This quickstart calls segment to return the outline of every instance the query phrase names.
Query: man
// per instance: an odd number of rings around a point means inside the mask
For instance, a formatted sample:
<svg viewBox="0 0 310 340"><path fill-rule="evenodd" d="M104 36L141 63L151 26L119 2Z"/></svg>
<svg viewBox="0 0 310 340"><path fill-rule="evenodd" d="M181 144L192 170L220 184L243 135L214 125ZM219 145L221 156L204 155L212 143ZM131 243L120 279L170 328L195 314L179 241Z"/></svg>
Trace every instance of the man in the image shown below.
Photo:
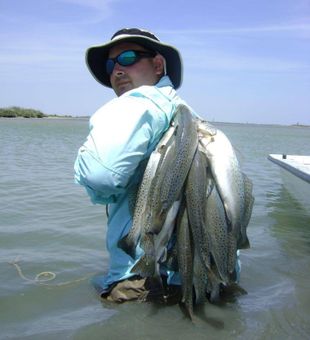
<svg viewBox="0 0 310 340"><path fill-rule="evenodd" d="M93 203L108 205L107 248L110 255L109 271L106 276L95 277L94 283L100 295L114 301L123 301L142 298L147 295L150 289L150 281L137 277L130 270L142 254L142 250L137 246L137 259L133 259L117 246L118 241L129 232L132 222L129 199L131 189L137 187L142 177L141 162L149 157L163 134L168 128L172 117L178 104L184 103L177 95L175 89L180 87L182 79L182 64L180 54L176 48L161 42L157 37L148 31L133 28L120 30L113 35L110 41L102 45L89 48L86 53L86 61L90 71L96 80L103 85L113 89L117 97L99 109L90 119L90 132L85 143L79 150L75 165L75 178L77 182L85 187ZM166 272L168 285L179 282L176 273Z"/></svg>

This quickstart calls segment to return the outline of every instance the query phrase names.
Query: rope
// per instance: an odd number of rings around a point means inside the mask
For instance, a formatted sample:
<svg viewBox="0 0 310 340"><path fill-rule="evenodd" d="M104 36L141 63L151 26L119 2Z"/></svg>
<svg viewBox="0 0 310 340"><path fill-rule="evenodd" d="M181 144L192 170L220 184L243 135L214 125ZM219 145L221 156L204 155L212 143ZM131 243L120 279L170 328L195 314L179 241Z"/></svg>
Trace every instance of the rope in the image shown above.
<svg viewBox="0 0 310 340"><path fill-rule="evenodd" d="M91 273L83 277L73 280L67 281L60 283L50 284L52 283L46 283L46 282L54 280L56 278L56 274L54 272L48 271L44 271L37 274L33 279L31 278L26 277L23 273L21 267L18 263L18 258L17 258L13 261L8 263L15 267L20 277L24 280L35 284L53 286L63 286L68 285L86 280L87 279L94 275L96 273Z"/></svg>

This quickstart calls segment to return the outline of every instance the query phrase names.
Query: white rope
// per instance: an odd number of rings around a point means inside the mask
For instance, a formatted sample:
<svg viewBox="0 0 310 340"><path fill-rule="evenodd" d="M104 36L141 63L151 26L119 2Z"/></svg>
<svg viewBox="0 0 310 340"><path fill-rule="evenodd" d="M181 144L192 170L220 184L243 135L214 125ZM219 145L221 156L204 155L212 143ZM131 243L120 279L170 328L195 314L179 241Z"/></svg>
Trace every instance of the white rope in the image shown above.
<svg viewBox="0 0 310 340"><path fill-rule="evenodd" d="M56 278L56 274L54 272L48 271L44 271L37 274L33 279L31 278L26 277L23 273L20 265L18 264L19 260L17 257L14 261L8 263L15 267L20 277L24 280L32 283L35 284L54 286L62 286L71 284L79 282L87 279L94 275L96 273L91 273L81 278L73 280L60 283L52 284L46 283L46 282L54 280Z"/></svg>

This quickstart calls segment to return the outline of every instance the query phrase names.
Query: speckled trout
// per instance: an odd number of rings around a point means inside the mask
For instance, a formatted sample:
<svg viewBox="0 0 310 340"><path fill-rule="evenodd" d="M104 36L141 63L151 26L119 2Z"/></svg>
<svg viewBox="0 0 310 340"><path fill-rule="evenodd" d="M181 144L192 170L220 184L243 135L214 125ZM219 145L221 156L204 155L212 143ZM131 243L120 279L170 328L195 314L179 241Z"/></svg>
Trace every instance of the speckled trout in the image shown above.
<svg viewBox="0 0 310 340"><path fill-rule="evenodd" d="M142 256L132 268L131 272L138 274L143 277L160 277L160 263L165 262L167 258L167 246L175 227L176 216L177 216L180 204L180 201L176 201L170 208L163 226L161 230L157 235L147 234L143 234L143 241L144 253Z"/></svg>
<svg viewBox="0 0 310 340"><path fill-rule="evenodd" d="M206 219L206 227L210 240L210 252L215 263L219 274L221 278L225 284L229 282L228 263L228 228L225 213L224 207L221 200L217 190L217 188L214 184L211 191L206 201L205 209Z"/></svg>
<svg viewBox="0 0 310 340"><path fill-rule="evenodd" d="M217 130L215 135L211 136L204 136L200 138L200 142L203 147L205 153L210 164L212 174L216 184L219 194L224 205L228 223L228 227L232 230L236 237L240 230L244 213L245 203L244 180L237 157L233 148L230 142L226 136L222 131Z"/></svg>
<svg viewBox="0 0 310 340"><path fill-rule="evenodd" d="M147 199L147 208L145 214L145 223L141 231L140 245L147 256L141 258L138 265L140 276L144 270L146 274L154 272L153 265L156 264L156 252L154 248L154 236L160 233L166 220L168 212L174 203L180 199L181 193L198 144L197 125L191 113L184 105L180 105L177 110L174 120L175 128L175 132L173 136L173 141L169 146L157 169L156 174L151 184Z"/></svg>
<svg viewBox="0 0 310 340"><path fill-rule="evenodd" d="M205 207L206 201L207 179L207 160L204 154L198 149L197 149L187 178L185 190L187 208L191 231L192 233L195 247L204 265L208 268L210 268L210 236L207 232L206 225Z"/></svg>
<svg viewBox="0 0 310 340"><path fill-rule="evenodd" d="M149 194L154 179L159 166L162 162L164 158L166 153L174 139L176 125L172 123L159 142L157 146L150 156L145 170L143 176L138 192L135 206L134 210L133 221L132 226L128 234L118 242L118 246L121 248L133 258L135 258L135 251L138 241L140 237L142 228L147 224L146 219L147 215L148 203L147 198Z"/></svg>
<svg viewBox="0 0 310 340"><path fill-rule="evenodd" d="M184 305L187 313L192 321L194 317L193 312L193 274L194 248L191 231L190 229L186 205L184 200L181 206L177 221L177 254L178 264L181 281L182 295L182 299L181 301Z"/></svg>
<svg viewBox="0 0 310 340"><path fill-rule="evenodd" d="M198 143L197 124L188 108L184 105L179 105L177 112L174 119L176 126L177 126L174 138L175 138L175 143L167 153L165 158L158 172L158 176L157 180L154 184L153 197L150 197L150 201L152 206L151 221L151 228L150 232L156 234L160 231L168 211L173 203L180 198L180 195L192 162Z"/></svg>

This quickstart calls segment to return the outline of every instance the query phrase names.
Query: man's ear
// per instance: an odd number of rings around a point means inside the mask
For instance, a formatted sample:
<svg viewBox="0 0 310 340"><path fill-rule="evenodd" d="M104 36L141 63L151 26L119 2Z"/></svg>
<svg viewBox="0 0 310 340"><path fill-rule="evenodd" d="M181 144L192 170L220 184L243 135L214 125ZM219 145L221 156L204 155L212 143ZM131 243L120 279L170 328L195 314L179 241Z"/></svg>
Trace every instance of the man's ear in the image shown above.
<svg viewBox="0 0 310 340"><path fill-rule="evenodd" d="M154 57L153 62L154 60L154 67L156 75L162 76L163 74L164 76L164 66L165 62L164 57L159 54L158 54Z"/></svg>

